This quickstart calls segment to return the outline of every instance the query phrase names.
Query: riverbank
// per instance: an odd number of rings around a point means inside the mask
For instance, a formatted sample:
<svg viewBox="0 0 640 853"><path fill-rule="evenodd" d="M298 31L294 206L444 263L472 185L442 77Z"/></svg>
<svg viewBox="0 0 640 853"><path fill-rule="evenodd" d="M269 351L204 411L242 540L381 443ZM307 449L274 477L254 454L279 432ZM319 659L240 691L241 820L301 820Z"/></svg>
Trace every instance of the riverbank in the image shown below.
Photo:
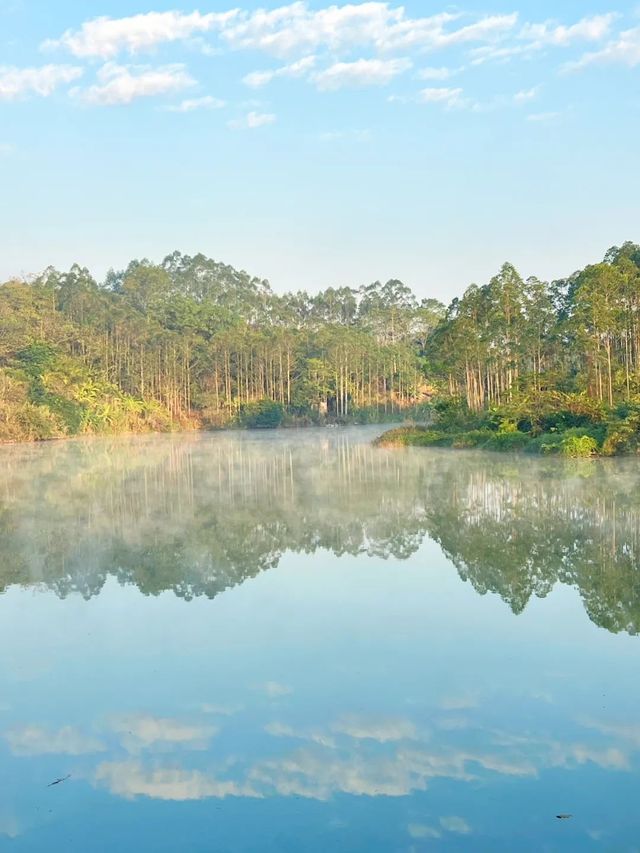
<svg viewBox="0 0 640 853"><path fill-rule="evenodd" d="M96 403L89 409L83 407L73 420L62 417L59 411L53 412L52 408L27 402L13 412L7 412L0 404L0 447L21 444L29 444L87 438L112 437L189 432L198 433L256 430L265 432L314 428L333 428L355 426L378 426L382 428L408 421L413 413L357 411L348 417L314 417L292 413L272 405L252 404L232 414L195 413L190 416L173 417L167 409L153 402L129 400L118 397L114 404L100 402L100 416L96 417Z"/></svg>
<svg viewBox="0 0 640 853"><path fill-rule="evenodd" d="M614 407L605 407L582 395L554 395L541 396L484 412L472 414L459 407L449 404L440 408L432 425L408 425L385 432L374 443L381 447L441 447L457 449L481 449L486 451L554 455L576 458L607 457L640 453L640 401L630 401Z"/></svg>

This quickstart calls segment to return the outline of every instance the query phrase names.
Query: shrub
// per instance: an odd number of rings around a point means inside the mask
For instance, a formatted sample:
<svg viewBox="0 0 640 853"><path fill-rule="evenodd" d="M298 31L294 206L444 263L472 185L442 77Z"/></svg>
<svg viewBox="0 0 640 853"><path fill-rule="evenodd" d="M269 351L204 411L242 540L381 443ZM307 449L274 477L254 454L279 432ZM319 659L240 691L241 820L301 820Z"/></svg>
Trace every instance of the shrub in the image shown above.
<svg viewBox="0 0 640 853"><path fill-rule="evenodd" d="M375 440L374 444L384 447L403 446L434 447L435 446L451 446L455 437L454 435L436 431L420 426L412 426L408 427L402 427L386 432Z"/></svg>
<svg viewBox="0 0 640 853"><path fill-rule="evenodd" d="M629 410L624 420L618 421L614 421L609 424L605 438L603 442L602 449L603 454L607 456L612 456L630 452L637 451L640 440L640 414Z"/></svg>
<svg viewBox="0 0 640 853"><path fill-rule="evenodd" d="M508 432L504 433L493 434L483 447L488 450L506 452L517 452L525 449L531 440L530 436L524 433L518 432Z"/></svg>
<svg viewBox="0 0 640 853"><path fill-rule="evenodd" d="M43 440L61 437L67 432L59 417L46 406L38 405L28 402L21 407L16 414L16 421L19 427L20 439L35 440Z"/></svg>
<svg viewBox="0 0 640 853"><path fill-rule="evenodd" d="M245 404L240 408L239 418L242 425L248 428L259 429L273 429L279 427L282 423L285 413L284 407L280 404L268 399L264 399L253 403Z"/></svg>
<svg viewBox="0 0 640 853"><path fill-rule="evenodd" d="M456 435L454 438L452 446L457 449L467 449L480 448L485 446L489 440L493 438L496 434L486 429L484 430L474 430Z"/></svg>
<svg viewBox="0 0 640 853"><path fill-rule="evenodd" d="M579 436L573 436L565 437L562 442L561 451L563 455L573 458L591 457L597 454L598 449L598 445L596 441L593 437L586 435Z"/></svg>

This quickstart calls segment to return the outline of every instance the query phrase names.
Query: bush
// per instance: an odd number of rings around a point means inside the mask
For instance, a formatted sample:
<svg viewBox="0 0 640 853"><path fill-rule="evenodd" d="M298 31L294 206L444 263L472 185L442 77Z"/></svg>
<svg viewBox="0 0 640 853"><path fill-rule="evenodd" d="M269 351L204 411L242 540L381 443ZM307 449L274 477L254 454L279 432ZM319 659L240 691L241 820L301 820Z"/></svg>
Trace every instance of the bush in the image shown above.
<svg viewBox="0 0 640 853"><path fill-rule="evenodd" d="M503 432L505 433L492 434L484 446L484 449L503 452L517 452L525 449L531 440L530 436L521 432Z"/></svg>
<svg viewBox="0 0 640 853"><path fill-rule="evenodd" d="M580 436L582 437L572 436L564 438L562 442L562 454L569 457L574 458L591 457L597 454L598 449L598 445L595 439L587 435Z"/></svg>
<svg viewBox="0 0 640 853"><path fill-rule="evenodd" d="M268 399L264 399L253 403L245 404L241 407L239 415L240 423L247 428L258 429L275 429L281 425L285 415L285 408L280 404Z"/></svg>
<svg viewBox="0 0 640 853"><path fill-rule="evenodd" d="M488 424L488 417L486 412L476 413L471 411L463 400L455 398L438 398L430 408L433 413L436 426L446 432L460 432L485 428Z"/></svg>
<svg viewBox="0 0 640 853"><path fill-rule="evenodd" d="M637 451L640 440L640 418L638 414L634 413L629 413L627 417L622 421L610 423L602 447L602 451L605 456L612 456Z"/></svg>
<svg viewBox="0 0 640 853"><path fill-rule="evenodd" d="M61 437L66 434L65 427L58 416L45 406L39 406L32 403L26 403L17 411L15 419L19 429L19 436L21 440L44 440Z"/></svg>
<svg viewBox="0 0 640 853"><path fill-rule="evenodd" d="M588 457L598 453L604 437L604 431L602 427L593 427L589 429L575 428L561 432L545 433L533 439L527 448L527 452L549 455L583 456Z"/></svg>
<svg viewBox="0 0 640 853"><path fill-rule="evenodd" d="M384 447L403 446L433 447L446 446L452 446L455 436L450 434L436 431L420 426L411 426L409 427L402 427L386 432L373 442L375 445Z"/></svg>
<svg viewBox="0 0 640 853"><path fill-rule="evenodd" d="M486 429L484 430L474 430L459 434L454 437L452 446L457 449L471 449L484 447L496 434Z"/></svg>

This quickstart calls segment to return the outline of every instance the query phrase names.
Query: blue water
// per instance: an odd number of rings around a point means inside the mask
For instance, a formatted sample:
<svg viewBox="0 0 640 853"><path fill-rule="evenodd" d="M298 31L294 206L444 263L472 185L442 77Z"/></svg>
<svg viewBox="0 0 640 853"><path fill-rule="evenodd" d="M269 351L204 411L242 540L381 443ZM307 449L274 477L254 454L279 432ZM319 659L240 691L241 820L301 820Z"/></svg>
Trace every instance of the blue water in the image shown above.
<svg viewBox="0 0 640 853"><path fill-rule="evenodd" d="M451 451L374 449L370 443L380 429L368 428L86 440L0 450L0 850L21 851L563 851L640 849L640 729L640 568L640 471L637 461L565 463Z"/></svg>

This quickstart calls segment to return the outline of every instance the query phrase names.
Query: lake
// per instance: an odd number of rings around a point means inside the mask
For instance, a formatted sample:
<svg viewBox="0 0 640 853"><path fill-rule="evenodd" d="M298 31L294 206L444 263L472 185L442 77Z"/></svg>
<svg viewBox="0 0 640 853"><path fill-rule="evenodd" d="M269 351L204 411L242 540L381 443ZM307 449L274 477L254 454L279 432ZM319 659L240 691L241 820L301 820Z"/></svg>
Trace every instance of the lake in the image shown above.
<svg viewBox="0 0 640 853"><path fill-rule="evenodd" d="M429 850L562 851L640 850L640 639L640 467L637 460L567 461L439 450L380 450L370 446L380 427L131 437L0 447L0 849L14 851L417 851Z"/></svg>

